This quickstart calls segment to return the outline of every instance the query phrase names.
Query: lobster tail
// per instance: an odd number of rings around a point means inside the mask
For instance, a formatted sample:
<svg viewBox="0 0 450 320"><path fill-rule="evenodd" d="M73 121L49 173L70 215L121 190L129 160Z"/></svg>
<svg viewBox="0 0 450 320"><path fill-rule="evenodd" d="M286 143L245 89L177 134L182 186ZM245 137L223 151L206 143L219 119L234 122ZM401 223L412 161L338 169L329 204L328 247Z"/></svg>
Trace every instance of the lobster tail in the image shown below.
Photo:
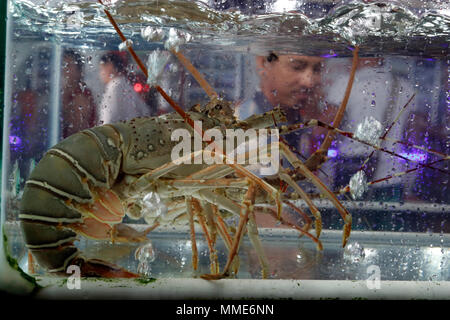
<svg viewBox="0 0 450 320"><path fill-rule="evenodd" d="M39 264L48 271L52 272L65 270L69 262L79 254L78 249L72 244L76 237L76 233L70 229L63 226L63 223L73 223L81 221L81 214L65 205L65 202L57 196L46 190L32 185L27 184L24 190L19 217L21 221L21 225L22 231L26 245Z"/></svg>
<svg viewBox="0 0 450 320"><path fill-rule="evenodd" d="M21 203L19 217L26 246L41 267L51 272L65 271L69 263L79 256L80 252L74 244L77 237L75 226L82 225L86 217L85 212L79 208L92 206L98 197L97 188L108 188L113 184L118 175L122 153L120 149L121 142L120 137L112 127L103 126L90 129L75 134L60 142L46 153L31 174L25 186Z"/></svg>

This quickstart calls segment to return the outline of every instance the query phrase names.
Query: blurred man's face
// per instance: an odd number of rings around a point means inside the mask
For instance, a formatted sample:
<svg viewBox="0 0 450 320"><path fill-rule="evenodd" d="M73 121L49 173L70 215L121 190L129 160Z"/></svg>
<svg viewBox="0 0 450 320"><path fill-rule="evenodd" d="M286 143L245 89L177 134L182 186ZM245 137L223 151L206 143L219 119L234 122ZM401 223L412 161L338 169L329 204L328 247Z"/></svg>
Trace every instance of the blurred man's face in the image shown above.
<svg viewBox="0 0 450 320"><path fill-rule="evenodd" d="M266 57L257 57L257 63L259 68L261 81L261 88L271 104L275 106L279 104L283 107L305 107L317 101L321 80L321 72L324 58L316 57L293 55L281 55L275 60L269 62Z"/></svg>

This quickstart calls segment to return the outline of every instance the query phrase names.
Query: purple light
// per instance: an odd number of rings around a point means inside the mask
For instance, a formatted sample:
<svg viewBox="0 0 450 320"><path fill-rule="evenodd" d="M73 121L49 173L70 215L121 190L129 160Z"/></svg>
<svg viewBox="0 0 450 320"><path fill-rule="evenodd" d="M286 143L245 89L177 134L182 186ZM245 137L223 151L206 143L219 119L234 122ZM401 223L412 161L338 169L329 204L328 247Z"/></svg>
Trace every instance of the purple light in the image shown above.
<svg viewBox="0 0 450 320"><path fill-rule="evenodd" d="M410 160L418 162L422 162L426 161L427 157L427 155L423 153L413 153L403 152L399 154L401 155L401 156Z"/></svg>
<svg viewBox="0 0 450 320"><path fill-rule="evenodd" d="M320 56L324 58L330 58L335 57L338 55L335 53L333 54L327 54Z"/></svg>
<svg viewBox="0 0 450 320"><path fill-rule="evenodd" d="M11 145L16 146L20 145L22 141L21 140L18 136L11 135L10 137L9 135L9 141Z"/></svg>
<svg viewBox="0 0 450 320"><path fill-rule="evenodd" d="M338 151L334 149L328 149L327 156L327 157L332 158L333 158L337 157Z"/></svg>

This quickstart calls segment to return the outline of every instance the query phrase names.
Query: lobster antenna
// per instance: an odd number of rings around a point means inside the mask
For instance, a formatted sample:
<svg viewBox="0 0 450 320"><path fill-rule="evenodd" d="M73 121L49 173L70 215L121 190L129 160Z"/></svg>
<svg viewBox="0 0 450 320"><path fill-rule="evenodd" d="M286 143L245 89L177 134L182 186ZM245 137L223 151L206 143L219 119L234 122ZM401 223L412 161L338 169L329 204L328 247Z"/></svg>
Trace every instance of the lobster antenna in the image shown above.
<svg viewBox="0 0 450 320"><path fill-rule="evenodd" d="M210 98L213 98L218 96L218 95L198 70L192 64L182 53L173 49L171 51L178 59L183 65L192 75L194 78L199 84Z"/></svg>
<svg viewBox="0 0 450 320"><path fill-rule="evenodd" d="M406 161L412 161L417 162L394 152L378 146L373 144L369 142L356 137L354 133L346 131L341 130L333 126L327 124L321 121L314 119L300 125L296 124L291 126L287 126L283 132L283 134L311 126L319 126L359 142L363 144L371 147L379 151L387 153L391 155L402 159ZM387 138L380 138L378 139L384 140L391 141L395 143L401 144L418 149L443 157L443 160L449 160L450 156L441 152L435 150L429 149L406 142ZM428 167L446 174L450 174L449 172L431 166L425 163L426 164L418 164L423 167Z"/></svg>
<svg viewBox="0 0 450 320"><path fill-rule="evenodd" d="M186 122L192 127L198 131L193 121L186 113L182 108L175 103L159 85L155 85L156 90L160 93L163 97ZM127 45L128 50L144 74L147 79L148 77L148 71L142 61L137 55L131 45ZM122 41L126 43L127 39L121 31L119 27L110 13L105 7L104 11L115 30L118 34ZM99 3L104 6L102 0L98 0ZM199 133L203 135L201 128Z"/></svg>
<svg viewBox="0 0 450 320"><path fill-rule="evenodd" d="M171 51L178 59L183 65L192 75L199 84L210 98L218 96L214 89L210 85L201 74L183 54L171 48ZM111 23L123 42L128 41L124 35L121 31L114 19L108 10L104 8L104 12L105 12L110 22ZM128 50L146 76L148 78L148 72L145 66L135 52L132 47L127 45ZM100 4L104 5L102 0L97 0Z"/></svg>
<svg viewBox="0 0 450 320"><path fill-rule="evenodd" d="M385 133L379 138L385 140L387 135L392 128L398 120L406 108L410 103L412 101L416 94L414 93L407 102L402 108L395 118L391 124L386 130ZM371 158L375 152L375 150L372 150L372 151L370 154L361 166L359 170L358 171L362 170L366 165L367 163Z"/></svg>
<svg viewBox="0 0 450 320"><path fill-rule="evenodd" d="M423 168L424 165L419 165L415 167L402 172L395 173L391 175L386 176L386 177L375 180L367 183L368 186L375 184L392 179L392 178L402 176L418 170ZM343 194L351 191L349 185L348 185L333 193L338 194ZM425 165L431 169L436 169L437 171L437 168L430 166L443 161L448 160L448 159L443 158L429 163ZM447 173L449 172L445 172L443 173Z"/></svg>
<svg viewBox="0 0 450 320"><path fill-rule="evenodd" d="M350 75L343 100L339 109L333 120L333 126L338 127L344 115L346 107L348 103L352 88L356 71L358 65L359 57L358 59L359 48L360 47L356 46L353 51L352 67ZM333 132L329 131L322 145L327 150L330 146L334 136Z"/></svg>
<svg viewBox="0 0 450 320"><path fill-rule="evenodd" d="M344 97L338 110L332 122L334 127L339 127L345 112L351 92L359 59L358 52L359 54L359 48L357 45L353 50L353 55L351 71L344 96ZM329 131L326 136L321 146L305 163L308 168L311 168L316 166L315 164L318 160L322 153L326 152L330 146L333 140L334 136L334 132Z"/></svg>
<svg viewBox="0 0 450 320"><path fill-rule="evenodd" d="M211 141L211 138L205 135L202 129L198 127L185 111L172 100L159 85L154 86L157 90L166 100L183 118L189 125L203 137L204 141ZM241 174L248 177L251 180L257 183L262 183L262 188L270 194L272 194L271 186L264 184L262 180L238 164L229 164L231 167ZM106 8L103 9L106 15L123 42L127 41L126 37L123 34L112 16ZM136 54L131 45L126 45L130 53L136 61L138 65L144 73L148 79L148 72L145 66ZM278 211L281 212L281 203L278 197L276 197L275 201L277 204ZM225 154L225 153L220 147L219 149L213 140L212 144L222 153ZM98 0L99 3L104 6L102 0Z"/></svg>

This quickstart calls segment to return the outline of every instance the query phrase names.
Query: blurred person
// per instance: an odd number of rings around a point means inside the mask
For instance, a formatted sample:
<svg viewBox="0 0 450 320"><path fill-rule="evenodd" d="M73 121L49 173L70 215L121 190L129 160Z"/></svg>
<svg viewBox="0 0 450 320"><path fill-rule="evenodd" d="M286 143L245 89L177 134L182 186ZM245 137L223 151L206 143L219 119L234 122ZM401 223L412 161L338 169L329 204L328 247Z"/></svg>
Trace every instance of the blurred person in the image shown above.
<svg viewBox="0 0 450 320"><path fill-rule="evenodd" d="M11 97L11 112L7 129L9 148L9 155L7 152L7 158L13 171L9 173L8 184L18 178L18 185L14 185L14 190L18 186L21 191L30 172L46 151L48 147L47 143L49 134L47 127L49 105L48 104L48 96L46 91L40 91L35 88L37 81L32 77L37 74L32 71L35 66L33 57L29 56L21 68L18 73L21 74L20 81L13 89L14 91ZM17 164L18 176L15 176L16 172L13 172Z"/></svg>
<svg viewBox="0 0 450 320"><path fill-rule="evenodd" d="M256 64L260 82L253 99L246 101L239 106L237 113L239 118L243 120L254 114L260 114L279 106L286 113L289 124L304 122L314 118L328 123L332 122L337 107L324 103L322 89L322 73L324 58L291 54L279 55L272 52L265 56L256 56ZM318 127L311 130L304 130L300 132L295 132L284 137L291 145L297 148L303 156L307 157L317 150L327 131Z"/></svg>
<svg viewBox="0 0 450 320"><path fill-rule="evenodd" d="M44 123L45 119L43 115L42 108L39 104L39 96L37 92L31 88L30 81L27 80L26 88L15 93L12 103L13 109L9 125L9 141L12 161L19 160L23 161L35 157L40 158L45 150L45 143L44 134L39 124Z"/></svg>
<svg viewBox="0 0 450 320"><path fill-rule="evenodd" d="M260 56L256 57L256 63L257 69L260 79L260 86L254 100L256 104L252 104L249 108L241 108L240 118L244 118L253 114L267 111L278 105L286 112L291 121L298 121L301 114L305 114L306 108L310 108L317 103L321 81L321 74L323 58L317 57L311 57L296 55L277 55L272 52L267 56Z"/></svg>
<svg viewBox="0 0 450 320"><path fill-rule="evenodd" d="M117 122L123 120L127 120L141 116L150 116L151 112L150 108L144 101L139 94L135 92L126 76L125 61L119 53L113 52L109 52L101 57L100 62L100 78L105 85L105 91L100 104L99 115L99 120L100 124L111 123Z"/></svg>
<svg viewBox="0 0 450 320"><path fill-rule="evenodd" d="M286 114L288 124L300 123L313 119L317 119L327 123L331 123L337 110L336 106L328 104L323 100L322 85L322 71L324 64L324 58L319 57L289 54L279 55L271 52L266 56L256 56L256 65L259 78L259 85L253 98L243 102L237 109L237 117L243 121L251 115L264 113L276 107L280 107ZM305 159L318 149L328 130L317 127L291 133L283 136L289 145L295 148L300 154L301 160ZM286 227L277 223L276 220L266 214L257 214L256 219L259 227ZM298 225L300 221L295 213L286 212L285 219Z"/></svg>
<svg viewBox="0 0 450 320"><path fill-rule="evenodd" d="M94 127L96 120L96 106L91 91L83 81L83 63L80 55L72 50L66 50L63 55L62 78L63 91L62 92L62 107L63 125L62 123L63 139L75 133L87 128Z"/></svg>

